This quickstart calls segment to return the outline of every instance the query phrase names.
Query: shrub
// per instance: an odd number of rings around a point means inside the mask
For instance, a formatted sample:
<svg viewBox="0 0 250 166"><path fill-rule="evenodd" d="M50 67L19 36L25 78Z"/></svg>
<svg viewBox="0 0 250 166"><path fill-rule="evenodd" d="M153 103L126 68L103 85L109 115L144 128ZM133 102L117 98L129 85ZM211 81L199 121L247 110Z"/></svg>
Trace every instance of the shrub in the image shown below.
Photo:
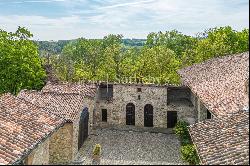
<svg viewBox="0 0 250 166"><path fill-rule="evenodd" d="M100 155L101 151L101 145L100 144L96 144L93 151L93 155Z"/></svg>
<svg viewBox="0 0 250 166"><path fill-rule="evenodd" d="M189 134L188 130L188 126L189 124L187 122L183 121L178 121L176 125L173 130L174 130L175 134L179 137L181 138L185 138L187 137L188 139Z"/></svg>
<svg viewBox="0 0 250 166"><path fill-rule="evenodd" d="M195 165L199 164L199 158L196 152L196 150L194 146L195 145L189 144L187 145L185 145L181 147L181 152L182 158L183 160L188 162L190 164Z"/></svg>
<svg viewBox="0 0 250 166"><path fill-rule="evenodd" d="M183 137L180 139L181 143L182 146L190 144L192 144L191 138L189 137Z"/></svg>
<svg viewBox="0 0 250 166"><path fill-rule="evenodd" d="M181 151L182 159L190 164L194 165L195 164L199 164L199 158L197 154L196 149L195 149L189 134L188 127L189 124L187 122L183 121L178 121L174 129L175 134L180 138L181 144Z"/></svg>

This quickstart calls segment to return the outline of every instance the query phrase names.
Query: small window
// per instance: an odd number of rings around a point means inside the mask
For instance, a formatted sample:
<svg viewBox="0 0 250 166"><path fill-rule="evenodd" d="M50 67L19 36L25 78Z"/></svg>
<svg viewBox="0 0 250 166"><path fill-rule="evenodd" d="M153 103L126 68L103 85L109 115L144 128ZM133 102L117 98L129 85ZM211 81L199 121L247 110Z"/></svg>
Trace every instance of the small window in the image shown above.
<svg viewBox="0 0 250 166"><path fill-rule="evenodd" d="M212 114L207 110L207 119L211 119L212 118Z"/></svg>
<svg viewBox="0 0 250 166"><path fill-rule="evenodd" d="M141 88L137 88L137 92L141 92L143 90Z"/></svg>
<svg viewBox="0 0 250 166"><path fill-rule="evenodd" d="M142 99L141 98L140 94L139 96L138 94L138 100Z"/></svg>
<svg viewBox="0 0 250 166"><path fill-rule="evenodd" d="M102 109L102 120L103 122L107 122L107 109Z"/></svg>
<svg viewBox="0 0 250 166"><path fill-rule="evenodd" d="M113 98L113 85L108 84L110 85L101 84L99 88L99 93L100 91L99 96L99 98L102 100L109 100Z"/></svg>

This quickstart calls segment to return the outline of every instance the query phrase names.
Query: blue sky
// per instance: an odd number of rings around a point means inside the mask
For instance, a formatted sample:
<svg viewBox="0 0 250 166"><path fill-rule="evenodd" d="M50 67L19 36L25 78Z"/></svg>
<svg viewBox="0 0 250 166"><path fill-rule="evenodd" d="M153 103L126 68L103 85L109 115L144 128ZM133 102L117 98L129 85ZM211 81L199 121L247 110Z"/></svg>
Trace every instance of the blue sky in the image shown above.
<svg viewBox="0 0 250 166"><path fill-rule="evenodd" d="M165 31L175 29L185 34L194 35L197 33L216 26L223 26L230 25L236 30L241 30L244 28L249 28L249 0L0 0L0 28L9 31L15 31L18 26L24 26L30 30L34 35L34 40L49 40L72 39L81 37L90 38L101 38L108 34L123 34L124 38L146 38L147 34L151 32Z"/></svg>

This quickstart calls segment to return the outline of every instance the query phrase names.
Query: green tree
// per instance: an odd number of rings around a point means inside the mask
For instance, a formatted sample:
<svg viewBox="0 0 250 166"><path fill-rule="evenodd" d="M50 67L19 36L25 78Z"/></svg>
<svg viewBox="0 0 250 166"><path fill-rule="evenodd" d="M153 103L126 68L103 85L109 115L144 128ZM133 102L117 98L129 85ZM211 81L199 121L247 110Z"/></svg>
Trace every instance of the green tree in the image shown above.
<svg viewBox="0 0 250 166"><path fill-rule="evenodd" d="M174 84L178 84L179 82L179 77L176 71L178 70L180 66L180 61L176 58L176 54L171 50L165 46L155 46L151 48L149 48L145 47L142 51L142 52L137 62L138 71L137 72L139 77L146 79L153 78L158 82L161 84L170 83ZM146 82L148 81L143 80Z"/></svg>
<svg viewBox="0 0 250 166"><path fill-rule="evenodd" d="M196 47L191 50L186 50L183 54L182 60L183 64L183 66L188 66L193 64L202 62L211 58L238 53L244 52L249 50L249 33L248 29L244 29L244 30L240 32L234 30L229 26L225 26L227 27L214 28L207 30L199 36L199 40Z"/></svg>
<svg viewBox="0 0 250 166"><path fill-rule="evenodd" d="M157 33L150 33L147 38L146 46L151 48L155 46L164 46L174 51L178 58L181 58L184 51L192 49L196 46L198 40L197 38L182 34L183 33L176 31L178 30L173 30L171 31L161 32L161 31Z"/></svg>
<svg viewBox="0 0 250 166"><path fill-rule="evenodd" d="M0 30L0 93L9 92L16 94L22 89L26 88L27 89L39 89L43 86L45 77L45 72L41 65L41 61L39 58L37 45L29 39L33 36L26 28L19 27L15 33L9 32L3 31L5 30Z"/></svg>
<svg viewBox="0 0 250 166"><path fill-rule="evenodd" d="M194 37L183 34L175 30L155 33L151 33L148 35L147 40L124 40L122 35L110 35L106 36L102 39L87 39L81 38L73 41L66 45L63 50L61 55L55 56L51 59L56 72L58 76L61 80L71 81L88 80L104 80L108 79L112 81L126 77L137 77L145 82L150 82L149 77L153 78L162 84L166 83L179 84L179 77L176 71L181 68L195 63L199 63L211 58L248 51L249 47L249 33L247 28L239 32L232 29L231 27L227 26L228 27L213 28L205 31ZM133 41L141 43L139 47L129 47L128 42L131 46ZM50 43L53 49L57 47Z"/></svg>
<svg viewBox="0 0 250 166"><path fill-rule="evenodd" d="M122 41L122 35L110 35L106 36L102 40L98 39L87 39L81 38L76 41L65 46L62 53L59 58L61 65L57 65L55 68L59 69L57 74L61 76L60 78L67 81L77 81L85 79L86 80L106 80L108 75L109 80L113 80L117 77L120 77L121 73L119 66L122 60L122 49L121 45ZM70 71L69 68L73 68ZM67 77L71 75L73 77Z"/></svg>

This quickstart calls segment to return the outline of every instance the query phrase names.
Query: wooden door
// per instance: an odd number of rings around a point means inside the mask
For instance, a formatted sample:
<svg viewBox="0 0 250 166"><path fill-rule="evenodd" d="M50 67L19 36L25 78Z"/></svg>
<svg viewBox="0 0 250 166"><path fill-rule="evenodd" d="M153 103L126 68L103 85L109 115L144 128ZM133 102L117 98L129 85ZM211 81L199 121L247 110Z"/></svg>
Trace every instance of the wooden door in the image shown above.
<svg viewBox="0 0 250 166"><path fill-rule="evenodd" d="M167 114L167 126L168 128L172 128L175 127L175 126L177 122L177 111L168 111Z"/></svg>
<svg viewBox="0 0 250 166"><path fill-rule="evenodd" d="M126 110L126 125L135 125L135 105L133 103L129 103L128 105L127 103Z"/></svg>
<svg viewBox="0 0 250 166"><path fill-rule="evenodd" d="M78 144L78 149L80 149L86 139L87 139L88 135L88 125L89 115L88 108L86 108L82 111L79 124L79 129Z"/></svg>
<svg viewBox="0 0 250 166"><path fill-rule="evenodd" d="M149 104L147 104L146 106L145 104L144 111L144 126L147 127L153 127L153 106Z"/></svg>

